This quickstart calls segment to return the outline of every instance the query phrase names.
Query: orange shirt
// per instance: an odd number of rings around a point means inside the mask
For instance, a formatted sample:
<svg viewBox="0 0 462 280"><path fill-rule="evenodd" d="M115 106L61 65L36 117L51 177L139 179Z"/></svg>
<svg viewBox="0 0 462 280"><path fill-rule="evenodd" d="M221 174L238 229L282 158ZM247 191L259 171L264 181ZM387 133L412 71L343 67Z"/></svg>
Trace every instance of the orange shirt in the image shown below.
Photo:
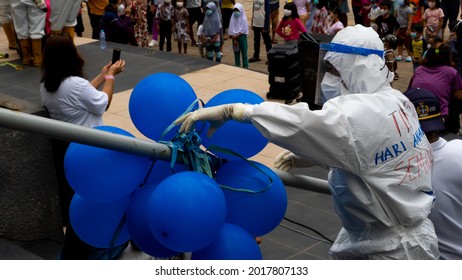
<svg viewBox="0 0 462 280"><path fill-rule="evenodd" d="M410 0L409 5L413 11L414 12L414 16L412 18L412 23L414 24L421 23L422 19L422 9L423 1L421 0Z"/></svg>
<svg viewBox="0 0 462 280"><path fill-rule="evenodd" d="M98 15L104 15L105 9L108 3L108 0L88 0L88 9L90 10L91 14Z"/></svg>

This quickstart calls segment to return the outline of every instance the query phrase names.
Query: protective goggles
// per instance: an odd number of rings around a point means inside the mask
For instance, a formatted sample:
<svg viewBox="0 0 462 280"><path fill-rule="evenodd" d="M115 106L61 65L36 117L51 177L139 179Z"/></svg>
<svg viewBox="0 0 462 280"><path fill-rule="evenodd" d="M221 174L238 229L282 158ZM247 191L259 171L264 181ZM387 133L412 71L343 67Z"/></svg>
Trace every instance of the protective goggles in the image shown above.
<svg viewBox="0 0 462 280"><path fill-rule="evenodd" d="M354 54L358 55L367 56L373 54L375 54L383 58L384 54L384 51L382 50L371 49L358 47L349 46L341 44L333 43L323 43L325 44L320 44L320 50L341 53Z"/></svg>

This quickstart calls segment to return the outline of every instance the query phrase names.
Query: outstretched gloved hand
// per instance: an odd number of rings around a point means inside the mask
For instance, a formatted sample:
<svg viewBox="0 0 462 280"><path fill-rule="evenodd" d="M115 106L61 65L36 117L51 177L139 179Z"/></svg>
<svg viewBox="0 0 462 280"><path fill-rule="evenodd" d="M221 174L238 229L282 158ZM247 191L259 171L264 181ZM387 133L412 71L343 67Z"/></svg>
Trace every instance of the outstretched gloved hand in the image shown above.
<svg viewBox="0 0 462 280"><path fill-rule="evenodd" d="M195 122L200 121L207 121L211 122L211 126L207 134L209 137L222 125L227 121L232 119L238 121L243 122L247 120L247 118L245 115L245 105L240 103L230 104L222 105L206 108L202 108L195 111L187 114L175 120L175 125L181 124L180 133L186 133L190 131L193 127Z"/></svg>
<svg viewBox="0 0 462 280"><path fill-rule="evenodd" d="M295 168L310 167L315 165L316 164L312 162L307 160L303 160L291 152L287 150L286 150L282 152L274 159L274 167L277 169L284 171L288 171L293 168Z"/></svg>

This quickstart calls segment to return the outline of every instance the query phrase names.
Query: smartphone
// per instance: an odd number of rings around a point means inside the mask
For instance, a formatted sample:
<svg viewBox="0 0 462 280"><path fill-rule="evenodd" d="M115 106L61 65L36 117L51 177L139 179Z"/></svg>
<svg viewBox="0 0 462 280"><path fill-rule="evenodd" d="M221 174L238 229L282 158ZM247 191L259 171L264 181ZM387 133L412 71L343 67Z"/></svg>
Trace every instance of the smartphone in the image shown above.
<svg viewBox="0 0 462 280"><path fill-rule="evenodd" d="M113 64L119 60L120 60L121 50L120 48L115 48L113 49L112 60L112 64Z"/></svg>

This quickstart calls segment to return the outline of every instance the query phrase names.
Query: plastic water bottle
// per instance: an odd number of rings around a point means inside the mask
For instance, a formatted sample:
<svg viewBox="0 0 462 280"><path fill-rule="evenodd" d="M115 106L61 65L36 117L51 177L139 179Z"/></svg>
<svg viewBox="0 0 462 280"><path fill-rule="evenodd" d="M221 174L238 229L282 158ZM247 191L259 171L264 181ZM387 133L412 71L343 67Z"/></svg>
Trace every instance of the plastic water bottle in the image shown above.
<svg viewBox="0 0 462 280"><path fill-rule="evenodd" d="M100 33L100 47L101 49L105 49L106 47L106 39L104 30L101 30Z"/></svg>

